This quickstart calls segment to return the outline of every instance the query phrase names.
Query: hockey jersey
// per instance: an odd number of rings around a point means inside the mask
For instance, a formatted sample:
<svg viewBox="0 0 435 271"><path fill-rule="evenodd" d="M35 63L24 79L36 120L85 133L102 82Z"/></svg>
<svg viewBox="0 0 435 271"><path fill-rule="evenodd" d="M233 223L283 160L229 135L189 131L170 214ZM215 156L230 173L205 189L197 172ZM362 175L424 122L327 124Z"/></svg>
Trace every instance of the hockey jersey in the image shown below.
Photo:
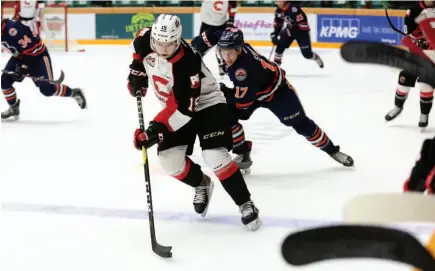
<svg viewBox="0 0 435 271"><path fill-rule="evenodd" d="M300 31L309 31L310 29L308 22L307 16L298 4L291 3L287 3L283 9L277 7L275 12L274 25L274 33L277 34L282 30L286 29L291 32Z"/></svg>
<svg viewBox="0 0 435 271"><path fill-rule="evenodd" d="M229 79L233 82L235 88L235 92L227 102L234 103L238 109L247 109L256 103L267 102L271 100L276 90L280 88L282 85L287 83L284 70L277 65L258 53L247 43L245 42L241 56L229 67L227 67ZM223 31L213 31L213 29L209 29L193 39L192 44L200 53L204 54L207 50L216 45Z"/></svg>
<svg viewBox="0 0 435 271"><path fill-rule="evenodd" d="M234 20L235 15L237 10L236 1L232 1L222 0L218 1L208 0L203 0L200 11L200 18L203 23L213 26L220 26L225 24L229 20Z"/></svg>
<svg viewBox="0 0 435 271"><path fill-rule="evenodd" d="M153 120L162 123L171 131L175 131L179 129L189 122L194 116L196 112L217 104L226 102L223 94L220 90L219 86L214 77L204 64L200 55L189 45L183 40L178 48L172 57L168 59L161 57L151 49L150 42L151 29L147 28L143 28L138 34L133 43L134 50L133 57L136 61L143 61L148 79L148 84L154 91L163 108Z"/></svg>
<svg viewBox="0 0 435 271"><path fill-rule="evenodd" d="M34 19L39 20L40 15L41 11L44 6L44 1L38 1L18 0L15 6L15 11L14 18L19 18L23 20L30 20Z"/></svg>
<svg viewBox="0 0 435 271"><path fill-rule="evenodd" d="M46 51L46 47L38 35L34 34L29 27L25 25L20 21L10 20L8 19L3 25L2 23L1 38L2 48L10 52L13 56L18 57L22 57L26 56L28 57L37 56L41 54Z"/></svg>

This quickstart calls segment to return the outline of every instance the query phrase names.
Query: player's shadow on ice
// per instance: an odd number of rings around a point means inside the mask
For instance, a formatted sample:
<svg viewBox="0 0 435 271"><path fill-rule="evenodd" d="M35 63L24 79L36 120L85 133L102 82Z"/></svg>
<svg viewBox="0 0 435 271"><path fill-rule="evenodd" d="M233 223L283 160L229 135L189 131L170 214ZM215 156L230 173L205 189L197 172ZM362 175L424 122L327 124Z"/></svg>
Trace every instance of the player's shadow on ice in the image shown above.
<svg viewBox="0 0 435 271"><path fill-rule="evenodd" d="M254 168L252 168L252 173L246 177L247 183L257 186L265 186L277 188L301 188L312 187L312 186L320 183L324 184L324 182L331 182L331 178L340 174L348 174L356 169L353 167L345 167L338 165L333 165L325 168L313 169L307 169L307 171L300 171L289 169L289 172L278 173L268 172L260 173L256 173Z"/></svg>

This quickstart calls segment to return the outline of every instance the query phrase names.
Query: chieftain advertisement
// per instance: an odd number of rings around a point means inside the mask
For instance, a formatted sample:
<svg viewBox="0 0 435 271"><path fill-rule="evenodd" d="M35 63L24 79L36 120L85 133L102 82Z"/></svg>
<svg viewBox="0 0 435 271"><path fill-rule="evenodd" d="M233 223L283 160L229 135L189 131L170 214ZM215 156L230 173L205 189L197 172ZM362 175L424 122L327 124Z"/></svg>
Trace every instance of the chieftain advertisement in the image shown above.
<svg viewBox="0 0 435 271"><path fill-rule="evenodd" d="M151 27L155 20L160 14L144 13L138 13L136 14L96 14L96 39L133 39L139 30L146 27ZM192 31L193 19L191 14L174 14L180 18L183 28L183 38L188 39L192 38Z"/></svg>
<svg viewBox="0 0 435 271"><path fill-rule="evenodd" d="M317 20L317 42L344 43L351 40L360 40L380 42L393 45L400 45L402 38L401 34L394 31L390 26L385 16L367 16L345 15L323 15L319 14ZM395 26L402 31L404 23L402 17L394 16L390 17Z"/></svg>

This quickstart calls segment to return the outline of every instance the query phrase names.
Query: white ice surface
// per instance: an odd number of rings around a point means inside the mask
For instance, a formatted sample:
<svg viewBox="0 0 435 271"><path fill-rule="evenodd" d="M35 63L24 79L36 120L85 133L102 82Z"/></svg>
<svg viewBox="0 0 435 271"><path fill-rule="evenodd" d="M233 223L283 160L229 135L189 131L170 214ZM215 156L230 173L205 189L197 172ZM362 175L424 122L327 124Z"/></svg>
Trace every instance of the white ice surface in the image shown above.
<svg viewBox="0 0 435 271"><path fill-rule="evenodd" d="M317 50L325 63L325 69L319 69L315 63L304 59L297 48L287 51L283 60L288 79L296 88L308 115L347 153L355 159L355 169L345 169L289 128L282 126L270 112L260 109L244 125L247 138L254 141L253 170L246 180L265 225L259 232L247 232L241 225L237 208L217 182L207 219L196 217L192 209L193 190L166 176L158 164L155 148L149 151L157 236L160 243L173 246L174 257L169 260L160 258L151 252L146 206L144 177L141 154L132 147L133 133L138 124L135 99L129 96L126 85L131 52L127 46L91 47L84 53L51 53L56 76L62 68L66 74L65 85L84 88L89 105L88 110L81 111L73 100L62 98L45 98L29 79L16 86L21 103L21 121L14 123L2 123L0 133L0 195L2 206L0 224L0 270L8 271L97 270L155 271L176 270L196 271L227 270L410 270L408 266L372 260L331 261L300 268L286 265L280 255L280 245L285 236L295 230L341 219L341 210L346 200L355 195L368 192L399 192L418 154L423 140L434 134L435 128L431 122L426 133L421 133L417 126L419 115L418 90L411 91L402 116L393 122L386 124L383 116L392 108L398 71L373 65L351 65L343 62L336 50ZM145 118L147 123L160 108L151 91L144 101ZM219 79L214 53L209 53L205 58L207 64ZM417 236L424 242L427 238L428 232L420 232ZM8 104L1 98L0 109L5 111ZM3 68L8 58L2 53L1 64ZM197 149L193 160L202 163ZM259 48L268 57L271 48Z"/></svg>

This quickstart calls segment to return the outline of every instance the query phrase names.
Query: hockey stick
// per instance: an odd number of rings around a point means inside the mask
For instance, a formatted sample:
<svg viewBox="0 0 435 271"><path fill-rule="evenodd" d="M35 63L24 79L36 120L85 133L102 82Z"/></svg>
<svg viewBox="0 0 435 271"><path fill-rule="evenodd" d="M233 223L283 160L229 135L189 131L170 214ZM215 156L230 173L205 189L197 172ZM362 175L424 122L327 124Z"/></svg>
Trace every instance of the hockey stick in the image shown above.
<svg viewBox="0 0 435 271"><path fill-rule="evenodd" d="M268 60L271 60L272 55L275 48L275 45L273 45L271 50L269 56Z"/></svg>
<svg viewBox="0 0 435 271"><path fill-rule="evenodd" d="M34 76L26 75L22 75L17 73L13 71L3 70L1 70L1 72L9 75L24 77L30 78L36 81L46 82L52 84L61 84L63 81L65 77L64 73L61 69L61 74L58 79L54 80L51 80Z"/></svg>
<svg viewBox="0 0 435 271"><path fill-rule="evenodd" d="M353 198L346 202L344 209L344 220L349 223L362 223L381 224L406 222L429 223L435 223L435 196L426 195L416 192L409 192L405 193L384 193L360 195Z"/></svg>
<svg viewBox="0 0 435 271"><path fill-rule="evenodd" d="M152 250L159 256L164 258L168 258L172 257L172 251L171 253L172 246L163 246L158 243L156 238L154 218L153 209L152 199L150 178L149 167L147 156L147 150L143 145L142 151L144 171L147 199L147 203L149 222ZM139 124L140 129L144 131L145 130L144 123L141 94L142 90L138 90L136 93Z"/></svg>
<svg viewBox="0 0 435 271"><path fill-rule="evenodd" d="M405 70L415 76L425 80L429 84L435 84L435 79L432 74L435 74L435 65L428 59L424 57L390 45L375 42L363 41L349 41L341 47L340 52L343 59L348 62L353 63L380 64Z"/></svg>
<svg viewBox="0 0 435 271"><path fill-rule="evenodd" d="M422 44L422 42L416 39L415 38L413 35L409 35L407 34L395 27L391 20L390 16L389 18L388 10L389 9L385 8L385 12L387 20L391 28L396 32L404 36L408 36L415 42L420 46L424 46L424 44Z"/></svg>
<svg viewBox="0 0 435 271"><path fill-rule="evenodd" d="M289 264L298 266L310 264L322 261L337 259L362 258L369 258L390 260L411 265L425 271L435 270L435 260L423 246L411 235L403 231L372 226L331 226L329 227L322 227L298 232L288 235L282 245L282 254L284 258Z"/></svg>
<svg viewBox="0 0 435 271"><path fill-rule="evenodd" d="M389 18L388 10L389 9L385 8L385 12L387 20L391 28L396 32L404 36L407 36L407 34L396 28L392 22L390 16Z"/></svg>

